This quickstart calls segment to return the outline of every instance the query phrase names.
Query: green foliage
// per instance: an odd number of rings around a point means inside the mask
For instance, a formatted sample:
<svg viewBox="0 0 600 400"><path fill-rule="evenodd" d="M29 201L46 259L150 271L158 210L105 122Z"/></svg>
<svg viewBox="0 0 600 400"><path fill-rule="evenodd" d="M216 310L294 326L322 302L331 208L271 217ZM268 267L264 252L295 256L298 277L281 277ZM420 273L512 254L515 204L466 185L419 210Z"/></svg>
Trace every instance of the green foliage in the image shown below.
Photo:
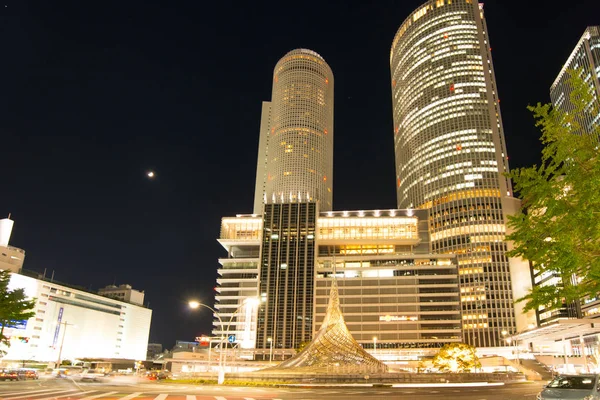
<svg viewBox="0 0 600 400"><path fill-rule="evenodd" d="M596 123L596 130L592 135L582 134L578 116L598 116L598 103L594 102L590 88L581 77L582 71L569 70L570 101L575 107L574 111L566 113L547 104L528 107L542 133L540 141L544 144L541 165L513 170L508 176L513 180L515 189L522 201L522 208L518 214L508 217L508 226L513 230L507 237L515 246L507 255L511 257L521 257L532 262L535 268L541 272L546 272L560 278L561 283L549 286L535 287L525 296L515 301L526 301L523 311L534 310L541 306L551 309L587 296L597 296L600 292L600 164L599 151L600 126Z"/></svg>
<svg viewBox="0 0 600 400"><path fill-rule="evenodd" d="M0 273L0 345L10 346L10 341L8 337L4 335L4 329L21 321L29 319L35 315L33 309L36 303L36 299L27 300L23 289L8 290L8 285L11 275L9 271L1 270ZM4 350L0 349L0 357L6 353Z"/></svg>
<svg viewBox="0 0 600 400"><path fill-rule="evenodd" d="M474 369L481 368L481 364L475 352L475 347L464 343L450 343L443 346L433 359L432 364L434 367L443 372L469 372Z"/></svg>

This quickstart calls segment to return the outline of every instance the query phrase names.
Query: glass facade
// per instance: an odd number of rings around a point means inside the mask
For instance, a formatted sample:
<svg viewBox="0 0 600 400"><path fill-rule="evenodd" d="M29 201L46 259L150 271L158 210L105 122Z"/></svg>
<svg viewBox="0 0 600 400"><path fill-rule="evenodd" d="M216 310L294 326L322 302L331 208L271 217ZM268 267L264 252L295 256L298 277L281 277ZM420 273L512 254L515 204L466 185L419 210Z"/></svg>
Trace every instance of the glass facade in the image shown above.
<svg viewBox="0 0 600 400"><path fill-rule="evenodd" d="M600 123L600 26L592 26L587 28L552 85L550 91L550 95L553 106L567 113L574 110L574 106L570 101L571 88L567 85L569 76L566 72L567 69L581 69L581 77L588 85L593 98L592 101L596 106L596 113L590 112L577 116L577 121L583 134L593 134L594 130ZM600 137L596 138L600 141Z"/></svg>
<svg viewBox="0 0 600 400"><path fill-rule="evenodd" d="M482 5L470 0L431 0L415 10L400 27L393 41L390 59L392 86L398 208L410 207L430 210L430 230L433 253L456 254L458 264L462 305L464 341L478 347L504 345L501 331L515 332L516 327L509 261L505 255L507 248L504 239L506 233L504 200L512 197L511 182L501 174L509 170L489 40Z"/></svg>
<svg viewBox="0 0 600 400"><path fill-rule="evenodd" d="M315 237L317 213L317 204L313 202L305 203L270 204L264 205L263 224L264 228L261 248L259 282L260 303L258 314L257 348L269 348L271 339L274 348L290 349L295 348L301 343L311 340L313 331L314 270L315 252Z"/></svg>

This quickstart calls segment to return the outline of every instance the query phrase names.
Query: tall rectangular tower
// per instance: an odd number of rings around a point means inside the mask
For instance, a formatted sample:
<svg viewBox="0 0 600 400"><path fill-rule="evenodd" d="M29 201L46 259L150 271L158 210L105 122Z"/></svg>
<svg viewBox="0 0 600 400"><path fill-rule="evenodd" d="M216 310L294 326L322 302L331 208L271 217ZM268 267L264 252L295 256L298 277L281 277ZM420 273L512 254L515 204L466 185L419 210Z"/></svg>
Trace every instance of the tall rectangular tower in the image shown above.
<svg viewBox="0 0 600 400"><path fill-rule="evenodd" d="M550 88L550 95L553 106L566 112L574 111L574 107L570 100L571 89L568 84L569 76L566 69L581 69L582 73L582 77L589 86L593 96L592 101L596 103L596 110L600 110L600 26L590 26L585 31L567 60ZM593 134L594 127L600 125L600 111L595 114L587 113L576 116L578 122L581 128L582 134Z"/></svg>
<svg viewBox="0 0 600 400"><path fill-rule="evenodd" d="M510 262L506 255L506 214L518 209L518 200L512 197L511 182L504 175L509 169L489 40L482 4L469 0L430 0L418 8L402 23L393 40L390 58L392 86L398 208L430 209L430 229L433 252L456 254L459 267L464 338L467 343L478 346L504 346L502 331L513 333L527 326L528 321L512 303L530 288L530 279L513 279L517 276L529 277L527 263Z"/></svg>
<svg viewBox="0 0 600 400"><path fill-rule="evenodd" d="M305 202L303 203L270 204L264 205L263 226L263 234L259 278L259 292L261 301L258 312L257 348L267 348L272 340L274 348L288 349L296 348L300 343L311 340L313 327L314 270L315 256L316 223L318 212L316 202Z"/></svg>

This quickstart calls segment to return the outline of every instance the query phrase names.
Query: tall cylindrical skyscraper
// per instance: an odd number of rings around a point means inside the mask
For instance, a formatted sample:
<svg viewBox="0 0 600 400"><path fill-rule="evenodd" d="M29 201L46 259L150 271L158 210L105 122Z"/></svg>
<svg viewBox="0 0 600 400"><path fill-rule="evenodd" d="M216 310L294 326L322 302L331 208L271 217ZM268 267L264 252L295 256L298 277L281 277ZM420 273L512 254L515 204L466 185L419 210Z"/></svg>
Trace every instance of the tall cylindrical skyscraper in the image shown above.
<svg viewBox="0 0 600 400"><path fill-rule="evenodd" d="M527 275L526 266L512 267L506 256L506 213L514 212L518 203L513 197L510 181L502 174L508 171L508 158L505 144L490 46L482 4L469 0L430 0L417 9L403 22L393 41L390 60L392 85L397 199L399 208L429 208L432 251L457 254L459 267L464 341L477 346L505 346L502 333L515 333L521 325L513 301L528 288L517 288L514 276Z"/></svg>
<svg viewBox="0 0 600 400"><path fill-rule="evenodd" d="M333 160L333 88L334 82L332 70L322 57L314 51L305 49L296 49L288 53L276 64L273 78L272 101L263 103L254 210L257 214L262 213L262 203L271 203L315 201L320 202L320 210L327 211L332 209Z"/></svg>

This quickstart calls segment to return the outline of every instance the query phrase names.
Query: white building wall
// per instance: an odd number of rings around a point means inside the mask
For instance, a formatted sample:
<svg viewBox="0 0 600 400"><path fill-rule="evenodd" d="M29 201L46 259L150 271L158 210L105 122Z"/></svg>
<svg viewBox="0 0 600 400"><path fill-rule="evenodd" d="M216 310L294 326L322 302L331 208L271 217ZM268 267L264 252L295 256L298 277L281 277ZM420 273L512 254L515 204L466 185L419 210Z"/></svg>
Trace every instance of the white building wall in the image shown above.
<svg viewBox="0 0 600 400"><path fill-rule="evenodd" d="M64 335L64 342L61 359L86 358L102 358L145 359L151 319L151 310L90 293L18 274L12 274L9 289L24 288L28 298L37 298L36 315L28 320L25 326L5 329L4 334L12 337L10 346L4 360L33 360L42 362L57 361L61 343Z"/></svg>

